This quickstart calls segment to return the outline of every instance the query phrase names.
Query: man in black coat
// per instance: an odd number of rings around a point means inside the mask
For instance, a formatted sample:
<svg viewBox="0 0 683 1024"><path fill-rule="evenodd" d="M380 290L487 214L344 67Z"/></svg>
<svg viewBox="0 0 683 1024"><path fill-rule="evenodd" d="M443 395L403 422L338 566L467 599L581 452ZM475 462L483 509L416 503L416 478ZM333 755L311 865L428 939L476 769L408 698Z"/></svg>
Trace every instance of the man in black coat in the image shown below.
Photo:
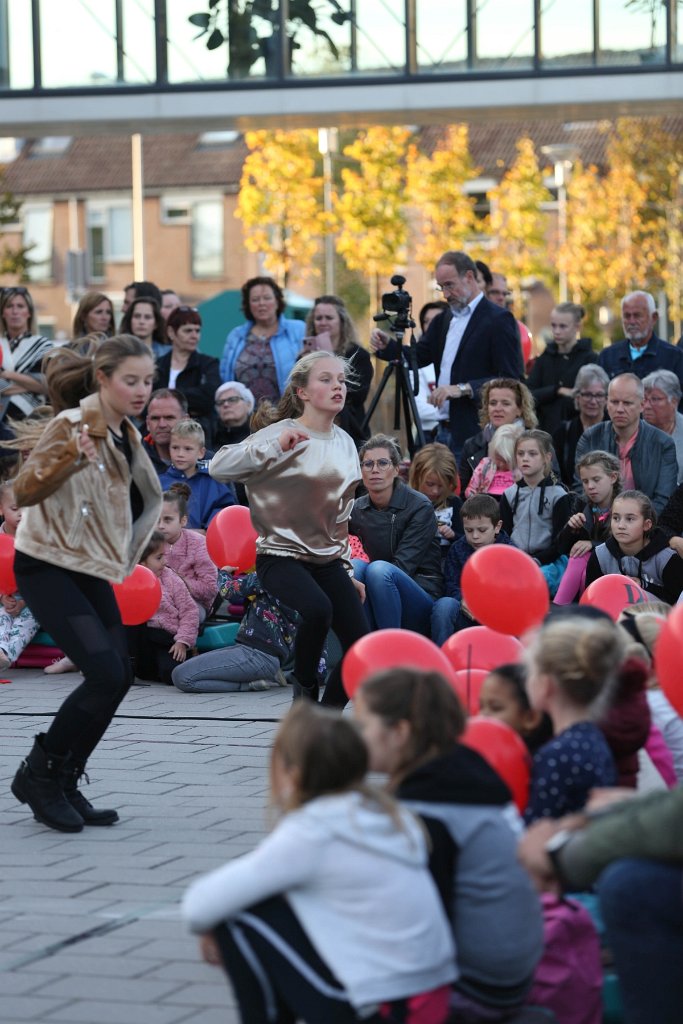
<svg viewBox="0 0 683 1024"><path fill-rule="evenodd" d="M449 309L435 318L417 344L417 359L420 366L435 364L436 386L428 400L440 409L439 431L436 439L449 444L458 461L465 440L479 431L478 404L479 390L486 381L498 377L522 379L524 370L518 330L513 314L491 302L485 297L477 281L477 269L473 260L464 252L448 251L439 259L435 271L437 286L449 304ZM397 345L382 331L374 330L371 337L371 345L380 358L389 360L397 356Z"/></svg>

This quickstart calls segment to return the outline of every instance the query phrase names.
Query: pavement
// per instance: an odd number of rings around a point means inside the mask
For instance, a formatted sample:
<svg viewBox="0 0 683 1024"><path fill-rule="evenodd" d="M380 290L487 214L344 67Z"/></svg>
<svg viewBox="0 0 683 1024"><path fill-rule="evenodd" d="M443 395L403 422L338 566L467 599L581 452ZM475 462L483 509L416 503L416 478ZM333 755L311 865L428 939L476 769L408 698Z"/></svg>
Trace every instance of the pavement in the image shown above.
<svg viewBox="0 0 683 1024"><path fill-rule="evenodd" d="M59 705L81 678L77 673L51 677L38 670L8 670L0 696L0 1024L21 1024L28 1021L76 1024L238 1024L233 997L223 973L201 961L196 940L180 920L179 901L191 879L254 847L267 829L268 755L277 724L291 703L291 689L232 694L186 694L159 683L133 687L87 767L92 783L84 789L92 804L117 808L121 822L109 828L87 828L77 835L58 833L37 823L26 806L19 804L9 792L10 781L37 733L47 727Z"/></svg>

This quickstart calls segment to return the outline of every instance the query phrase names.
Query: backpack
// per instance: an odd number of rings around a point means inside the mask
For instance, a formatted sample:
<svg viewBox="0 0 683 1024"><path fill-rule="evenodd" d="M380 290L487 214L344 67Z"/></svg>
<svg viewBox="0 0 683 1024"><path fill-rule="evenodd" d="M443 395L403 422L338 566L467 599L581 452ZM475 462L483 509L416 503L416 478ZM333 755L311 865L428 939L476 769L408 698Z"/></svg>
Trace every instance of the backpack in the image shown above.
<svg viewBox="0 0 683 1024"><path fill-rule="evenodd" d="M533 985L527 999L527 1004L545 1007L554 1011L559 1024L601 1024L603 1012L602 997L603 979L599 937L591 915L581 903L571 898L561 898L545 892L541 897L544 917L544 951L535 973Z"/></svg>

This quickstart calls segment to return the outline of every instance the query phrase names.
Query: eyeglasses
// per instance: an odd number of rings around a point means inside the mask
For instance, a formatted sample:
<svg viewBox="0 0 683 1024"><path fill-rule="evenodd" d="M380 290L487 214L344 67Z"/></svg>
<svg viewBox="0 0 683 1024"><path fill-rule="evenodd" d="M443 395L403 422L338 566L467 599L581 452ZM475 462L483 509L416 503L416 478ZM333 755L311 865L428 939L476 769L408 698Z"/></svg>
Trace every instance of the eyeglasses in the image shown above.
<svg viewBox="0 0 683 1024"><path fill-rule="evenodd" d="M386 458L380 458L376 460L366 460L361 463L361 469L371 471L377 466L378 469L385 470L391 466L392 464L391 460Z"/></svg>
<svg viewBox="0 0 683 1024"><path fill-rule="evenodd" d="M29 296L30 294L28 288L21 286L10 286L2 288L2 297L8 297L10 293L25 296Z"/></svg>
<svg viewBox="0 0 683 1024"><path fill-rule="evenodd" d="M459 282L452 281L450 282L445 282L442 284L436 284L436 290L442 293L453 292L458 288Z"/></svg>
<svg viewBox="0 0 683 1024"><path fill-rule="evenodd" d="M216 406L219 407L226 405L232 405L245 400L240 396L235 395L223 398L216 401Z"/></svg>
<svg viewBox="0 0 683 1024"><path fill-rule="evenodd" d="M596 392L580 391L579 394L580 397L586 400L592 400L597 401L602 400L606 398L606 392Z"/></svg>

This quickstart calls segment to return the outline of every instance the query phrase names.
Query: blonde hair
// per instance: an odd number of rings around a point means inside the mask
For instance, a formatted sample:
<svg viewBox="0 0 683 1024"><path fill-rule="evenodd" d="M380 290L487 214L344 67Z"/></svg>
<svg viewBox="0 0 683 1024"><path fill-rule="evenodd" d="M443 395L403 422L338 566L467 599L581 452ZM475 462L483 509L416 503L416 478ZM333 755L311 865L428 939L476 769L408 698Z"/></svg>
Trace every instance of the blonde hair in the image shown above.
<svg viewBox="0 0 683 1024"><path fill-rule="evenodd" d="M285 419L298 417L304 412L304 405L297 393L297 389L306 387L311 373L315 363L322 359L335 359L343 365L347 382L355 380L348 360L339 355L323 351L307 352L295 363L287 378L287 383L277 406L266 400L262 400L257 407L251 419L251 431L256 431L275 422Z"/></svg>
<svg viewBox="0 0 683 1024"><path fill-rule="evenodd" d="M195 420L189 419L183 419L173 425L170 436L195 441L201 447L205 447L205 433L203 428L200 423Z"/></svg>
<svg viewBox="0 0 683 1024"><path fill-rule="evenodd" d="M573 704L583 708L600 705L609 701L619 668L625 657L625 645L620 632L615 624L605 618L595 619L574 615L547 624L541 629L532 645L529 656L536 670L553 678L564 696Z"/></svg>
<svg viewBox="0 0 683 1024"><path fill-rule="evenodd" d="M512 391L515 397L517 406L521 410L519 415L523 422L526 429L531 429L537 427L538 421L536 414L533 397L527 386L518 380L511 378L494 378L483 385L480 394L480 403L479 420L482 430L489 424L489 417L488 408L490 392L495 389L502 389Z"/></svg>
<svg viewBox="0 0 683 1024"><path fill-rule="evenodd" d="M515 467L515 449L517 437L521 434L522 429L519 425L511 424L503 424L497 428L488 446L488 455L492 460L497 456L505 461L508 469L513 470Z"/></svg>
<svg viewBox="0 0 683 1024"><path fill-rule="evenodd" d="M424 445L414 456L410 466L408 482L409 486L419 491L425 477L431 473L438 477L445 492L455 492L459 481L457 466L455 459L451 451L446 445L437 442Z"/></svg>
<svg viewBox="0 0 683 1024"><path fill-rule="evenodd" d="M649 601L627 606L621 614L617 624L627 645L627 657L637 657L646 662L649 668L653 667L655 647L660 631L672 609L665 601Z"/></svg>

